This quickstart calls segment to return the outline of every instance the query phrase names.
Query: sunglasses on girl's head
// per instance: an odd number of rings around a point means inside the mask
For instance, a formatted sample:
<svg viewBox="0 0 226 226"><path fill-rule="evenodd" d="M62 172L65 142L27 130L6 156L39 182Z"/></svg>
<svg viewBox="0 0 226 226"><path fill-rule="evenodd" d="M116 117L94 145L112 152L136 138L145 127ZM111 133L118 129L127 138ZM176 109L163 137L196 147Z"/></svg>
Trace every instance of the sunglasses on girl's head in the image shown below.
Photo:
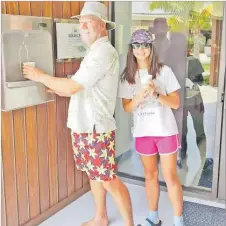
<svg viewBox="0 0 226 226"><path fill-rule="evenodd" d="M132 45L133 49L137 49L141 47L142 49L149 48L150 47L150 43L133 43Z"/></svg>

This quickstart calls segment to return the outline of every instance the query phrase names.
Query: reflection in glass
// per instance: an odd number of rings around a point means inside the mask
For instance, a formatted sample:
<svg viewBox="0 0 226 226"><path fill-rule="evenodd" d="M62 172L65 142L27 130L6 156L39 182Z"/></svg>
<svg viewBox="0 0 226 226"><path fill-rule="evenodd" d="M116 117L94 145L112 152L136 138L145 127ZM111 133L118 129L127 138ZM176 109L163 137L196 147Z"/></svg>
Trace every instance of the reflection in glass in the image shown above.
<svg viewBox="0 0 226 226"><path fill-rule="evenodd" d="M166 8L165 2L141 3L133 2L133 19L132 23L133 31L142 28L148 29L153 34L154 40L154 44L161 62L171 67L181 86L180 94L181 104L181 108L174 112L181 138L181 143L182 147L178 154L178 172L181 182L185 186L211 190L212 186L213 172L213 165L215 142L217 107L218 79L219 75L221 35L223 14L223 3L217 2L183 2L179 3L169 2ZM131 176L144 177L143 168L138 155L135 151L134 140L131 144L131 149L118 157L119 165L119 171L127 174ZM159 180L164 181L161 172L160 168Z"/></svg>

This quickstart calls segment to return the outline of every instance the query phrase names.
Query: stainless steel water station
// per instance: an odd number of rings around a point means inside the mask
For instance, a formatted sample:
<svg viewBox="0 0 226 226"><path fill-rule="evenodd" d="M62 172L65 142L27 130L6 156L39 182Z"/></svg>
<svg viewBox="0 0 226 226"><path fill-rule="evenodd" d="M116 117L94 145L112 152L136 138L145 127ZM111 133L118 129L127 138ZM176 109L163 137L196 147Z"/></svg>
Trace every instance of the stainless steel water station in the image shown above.
<svg viewBox="0 0 226 226"><path fill-rule="evenodd" d="M44 71L50 75L54 75L54 67L53 34L53 23L51 18L47 18L27 16L1 15L2 21L2 29L1 33L2 49L2 57L1 80L2 85L1 100L1 111L8 111L40 104L55 100L55 97L51 94L47 93L45 86L40 83L25 79L22 73L22 65L26 64L37 67Z"/></svg>

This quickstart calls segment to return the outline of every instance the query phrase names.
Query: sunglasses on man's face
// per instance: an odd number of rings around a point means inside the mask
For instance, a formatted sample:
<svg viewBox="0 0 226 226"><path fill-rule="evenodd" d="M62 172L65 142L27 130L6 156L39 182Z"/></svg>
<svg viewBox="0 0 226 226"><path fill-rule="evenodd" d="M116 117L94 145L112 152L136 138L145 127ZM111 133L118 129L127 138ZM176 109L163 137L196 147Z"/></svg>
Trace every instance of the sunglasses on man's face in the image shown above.
<svg viewBox="0 0 226 226"><path fill-rule="evenodd" d="M133 43L132 45L133 49L139 49L141 46L142 49L149 48L150 47L150 43Z"/></svg>

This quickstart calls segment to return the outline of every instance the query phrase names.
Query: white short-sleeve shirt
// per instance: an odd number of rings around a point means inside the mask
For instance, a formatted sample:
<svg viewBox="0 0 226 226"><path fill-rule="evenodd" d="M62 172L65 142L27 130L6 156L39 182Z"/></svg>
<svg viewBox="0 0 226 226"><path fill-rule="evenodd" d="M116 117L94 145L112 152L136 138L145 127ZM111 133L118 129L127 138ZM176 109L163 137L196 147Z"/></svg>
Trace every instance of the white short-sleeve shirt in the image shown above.
<svg viewBox="0 0 226 226"><path fill-rule="evenodd" d="M152 97L148 97L145 101L143 105L134 110L133 115L133 137L156 136L169 136L178 134L178 129L174 115L171 108L163 105L157 100ZM158 90L158 92L164 95L171 93L181 88L174 74L171 69L167 66L163 66L160 72L153 81ZM128 99L132 99L143 87L142 80L148 80L145 78L149 77L147 69L140 69L137 73L135 78L136 84L130 84L125 80L120 83L119 88L118 97Z"/></svg>
<svg viewBox="0 0 226 226"><path fill-rule="evenodd" d="M73 132L80 133L92 133L95 125L96 133L104 133L115 130L116 128L115 120L113 116L115 107L117 94L119 75L119 60L118 55L114 47L112 46L107 37L102 37L92 44L81 64L79 70L71 78L71 79L84 86L84 90L75 94L71 97L68 112L68 118L67 125Z"/></svg>

